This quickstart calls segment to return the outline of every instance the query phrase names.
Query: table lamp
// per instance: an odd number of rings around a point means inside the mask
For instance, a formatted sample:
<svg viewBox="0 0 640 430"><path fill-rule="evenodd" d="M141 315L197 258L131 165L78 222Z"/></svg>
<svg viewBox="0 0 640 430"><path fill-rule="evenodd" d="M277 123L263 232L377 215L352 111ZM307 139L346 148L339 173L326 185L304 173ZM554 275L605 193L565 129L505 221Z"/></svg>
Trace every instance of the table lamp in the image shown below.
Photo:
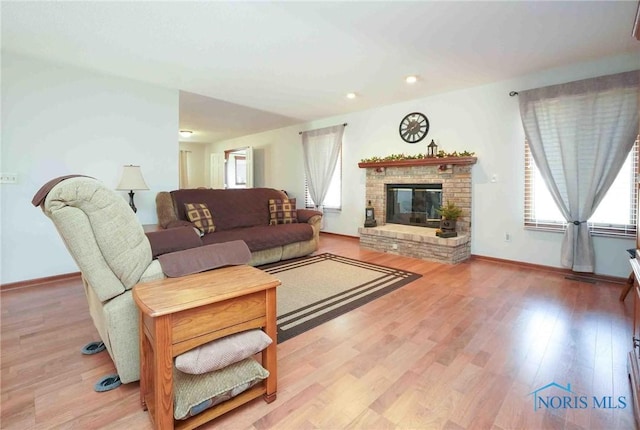
<svg viewBox="0 0 640 430"><path fill-rule="evenodd" d="M137 213L137 209L134 203L134 190L147 190L149 189L144 180L141 171L140 166L130 165L123 166L123 169L121 178L116 190L129 190L129 194L130 200L129 204L133 211Z"/></svg>

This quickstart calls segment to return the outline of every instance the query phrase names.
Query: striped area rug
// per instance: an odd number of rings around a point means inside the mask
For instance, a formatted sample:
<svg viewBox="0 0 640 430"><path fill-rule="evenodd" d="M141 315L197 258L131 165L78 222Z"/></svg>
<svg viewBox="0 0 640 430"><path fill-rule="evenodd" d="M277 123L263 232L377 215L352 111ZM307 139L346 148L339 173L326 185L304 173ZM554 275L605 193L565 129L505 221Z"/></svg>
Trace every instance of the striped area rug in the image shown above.
<svg viewBox="0 0 640 430"><path fill-rule="evenodd" d="M278 344L399 288L421 277L419 274L368 263L327 253L323 254L295 259L264 266L259 268L281 279L282 284L277 290L277 308Z"/></svg>

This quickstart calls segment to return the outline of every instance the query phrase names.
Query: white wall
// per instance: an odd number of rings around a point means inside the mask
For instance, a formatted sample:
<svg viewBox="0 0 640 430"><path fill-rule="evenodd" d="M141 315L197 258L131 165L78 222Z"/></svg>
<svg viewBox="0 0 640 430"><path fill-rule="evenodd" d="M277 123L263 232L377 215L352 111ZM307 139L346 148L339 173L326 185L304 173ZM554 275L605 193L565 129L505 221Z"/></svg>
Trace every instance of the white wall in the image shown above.
<svg viewBox="0 0 640 430"><path fill-rule="evenodd" d="M0 283L8 283L78 271L52 223L39 209L31 205L32 196L48 180L65 174L82 174L95 177L111 187L116 188L123 164L139 164L150 190L136 192L135 199L141 224L156 223L155 196L158 191L176 189L178 184L178 92L130 80L106 76L80 69L14 55L2 53L2 131L1 166L2 172L18 173L18 184L1 184L1 264ZM118 192L127 201L127 192Z"/></svg>
<svg viewBox="0 0 640 430"><path fill-rule="evenodd" d="M0 282L6 283L78 271L50 221L30 203L31 198L43 183L56 176L74 173L90 175L115 188L123 164L140 164L150 190L135 193L141 223L156 223L154 195L159 191L178 188L178 92L130 80L106 76L75 68L3 53L2 58L2 133L0 166L3 172L19 173L18 185L0 184L1 221ZM247 146L254 147L255 185L283 189L304 202L304 173L299 131L348 122L343 149L343 210L339 213L326 213L325 231L355 236L364 219L365 171L356 167L359 159L396 153L424 153L431 139L435 139L441 149L476 151L479 162L473 169L472 253L500 258L559 267L561 234L523 230L523 132L520 122L517 97L510 98L507 92L640 68L640 60L634 56L621 56L559 69L507 81L307 123L209 145L205 149L203 175L207 187L209 178L209 153ZM627 277L629 270L625 249L635 246L633 240L596 238L596 273ZM398 124L402 117L411 111L421 111L429 117L431 126L427 139L416 145L405 144L398 135ZM503 242L504 232L511 233L511 242ZM490 183L492 174L497 174L498 182Z"/></svg>
<svg viewBox="0 0 640 430"><path fill-rule="evenodd" d="M253 146L261 156L255 156L256 185L285 189L299 199L299 208L303 200L304 175L299 131L348 122L343 143L343 210L339 213L326 213L325 218L325 231L355 236L364 219L365 197L365 170L357 167L359 160L373 156L383 156L395 153L417 154L426 152L426 145L433 139L446 152L469 150L476 153L479 162L473 167L472 213L472 250L474 254L549 266L560 267L561 234L527 230L523 229L524 171L524 133L521 124L517 97L509 97L509 92L631 70L640 68L640 58L630 55L604 59L540 73L512 80L468 89L307 123L301 126L291 127L209 145L208 150L213 153L240 146ZM630 269L625 250L634 247L634 240L595 237L596 257L596 273L624 277L628 276ZM430 130L424 141L413 145L405 143L398 135L398 123L408 112L424 112L430 120ZM504 242L504 233L510 233L511 242ZM498 179L494 184L489 180L494 173Z"/></svg>

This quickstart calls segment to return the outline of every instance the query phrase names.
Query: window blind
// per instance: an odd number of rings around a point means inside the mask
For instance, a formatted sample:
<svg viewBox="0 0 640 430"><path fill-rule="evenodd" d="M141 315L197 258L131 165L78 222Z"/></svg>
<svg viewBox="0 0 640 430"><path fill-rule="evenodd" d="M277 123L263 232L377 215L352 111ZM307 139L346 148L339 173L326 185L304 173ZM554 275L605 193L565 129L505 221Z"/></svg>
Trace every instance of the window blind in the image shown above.
<svg viewBox="0 0 640 430"><path fill-rule="evenodd" d="M596 235L614 237L635 237L637 228L638 186L640 175L638 161L639 142L640 136L638 136L628 156L629 167L621 171L620 175L626 175L620 177L615 181L627 179L629 186L628 195L623 196L630 204L623 203L620 207L627 207L628 223L588 222L591 234ZM536 180L537 174L537 169L528 144L525 140L524 150L525 178L524 203L524 226L529 229L564 232L567 224L561 217L554 218L537 216L536 205L549 204L549 200L536 198L537 195L548 193L544 184L540 179ZM616 192L615 188L609 190L608 194ZM601 204L610 204L605 199Z"/></svg>

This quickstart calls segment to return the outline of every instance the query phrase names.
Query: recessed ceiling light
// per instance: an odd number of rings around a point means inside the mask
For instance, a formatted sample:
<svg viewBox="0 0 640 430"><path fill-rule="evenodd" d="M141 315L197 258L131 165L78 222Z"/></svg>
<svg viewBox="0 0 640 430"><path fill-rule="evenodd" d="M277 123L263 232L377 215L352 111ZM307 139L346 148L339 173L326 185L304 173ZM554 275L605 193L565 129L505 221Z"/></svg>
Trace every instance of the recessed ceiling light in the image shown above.
<svg viewBox="0 0 640 430"><path fill-rule="evenodd" d="M352 92L350 93L349 93L345 96L349 99L354 99L358 96L354 93Z"/></svg>
<svg viewBox="0 0 640 430"><path fill-rule="evenodd" d="M410 75L405 78L406 83L411 84L416 83L417 81L417 76L413 75Z"/></svg>
<svg viewBox="0 0 640 430"><path fill-rule="evenodd" d="M186 138L190 138L193 133L193 131L187 130L180 130L179 134L180 134L181 137Z"/></svg>

